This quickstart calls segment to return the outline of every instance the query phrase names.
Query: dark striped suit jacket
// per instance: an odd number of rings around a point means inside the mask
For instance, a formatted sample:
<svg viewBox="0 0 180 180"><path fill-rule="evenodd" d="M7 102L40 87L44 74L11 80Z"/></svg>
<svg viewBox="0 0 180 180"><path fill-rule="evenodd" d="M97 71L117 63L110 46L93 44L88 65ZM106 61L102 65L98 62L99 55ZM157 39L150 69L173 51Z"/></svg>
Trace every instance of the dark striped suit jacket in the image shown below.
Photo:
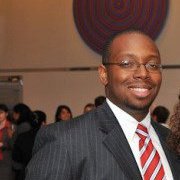
<svg viewBox="0 0 180 180"><path fill-rule="evenodd" d="M35 143L34 150L34 154L28 166L27 171L26 180L142 180L142 178L136 162L132 153L129 145L118 122L107 103L105 103L93 111L76 118L71 121L63 123L55 123L39 131ZM176 156L170 152L166 146L165 140L168 133L167 129L157 124L152 122L155 129L159 137L172 171L175 180L180 179L180 162Z"/></svg>

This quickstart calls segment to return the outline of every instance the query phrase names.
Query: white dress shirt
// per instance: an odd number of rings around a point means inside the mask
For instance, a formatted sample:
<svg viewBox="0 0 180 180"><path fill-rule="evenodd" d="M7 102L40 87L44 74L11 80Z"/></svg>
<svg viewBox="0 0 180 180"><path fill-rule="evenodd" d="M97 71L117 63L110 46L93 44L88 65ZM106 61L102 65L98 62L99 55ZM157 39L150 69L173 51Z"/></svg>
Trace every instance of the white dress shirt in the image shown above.
<svg viewBox="0 0 180 180"><path fill-rule="evenodd" d="M140 161L139 144L139 137L136 133L136 130L139 122L137 120L127 113L114 104L108 99L106 99L107 102L109 106L113 112L119 123L123 131L130 146L136 161L142 176L142 169ZM168 162L163 149L161 145L160 141L155 131L150 122L151 120L150 113L148 113L146 117L141 121L141 124L145 126L148 130L148 132L154 146L158 152L160 156L161 162L164 168L166 180L173 180L173 178L171 170Z"/></svg>

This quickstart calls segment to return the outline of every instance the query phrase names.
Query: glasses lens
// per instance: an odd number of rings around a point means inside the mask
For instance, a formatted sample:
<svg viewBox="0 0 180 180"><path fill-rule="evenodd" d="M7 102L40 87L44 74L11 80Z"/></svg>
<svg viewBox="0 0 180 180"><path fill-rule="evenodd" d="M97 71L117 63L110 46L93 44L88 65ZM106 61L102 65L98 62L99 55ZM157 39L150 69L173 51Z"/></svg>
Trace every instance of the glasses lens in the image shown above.
<svg viewBox="0 0 180 180"><path fill-rule="evenodd" d="M123 69L131 70L135 70L136 69L138 65L135 61L126 59L126 60L121 61L119 64L119 66Z"/></svg>
<svg viewBox="0 0 180 180"><path fill-rule="evenodd" d="M162 68L161 64L153 63L148 63L145 65L147 70L150 72L155 72L156 73L157 72L161 72Z"/></svg>
<svg viewBox="0 0 180 180"><path fill-rule="evenodd" d="M118 63L104 63L104 65L118 65L121 69L129 71L134 71L138 69L138 67L139 69L141 65L145 66L146 70L153 73L158 73L162 71L162 65L160 64L155 63L157 62L148 62L147 64L143 64L136 62L138 61L126 59Z"/></svg>

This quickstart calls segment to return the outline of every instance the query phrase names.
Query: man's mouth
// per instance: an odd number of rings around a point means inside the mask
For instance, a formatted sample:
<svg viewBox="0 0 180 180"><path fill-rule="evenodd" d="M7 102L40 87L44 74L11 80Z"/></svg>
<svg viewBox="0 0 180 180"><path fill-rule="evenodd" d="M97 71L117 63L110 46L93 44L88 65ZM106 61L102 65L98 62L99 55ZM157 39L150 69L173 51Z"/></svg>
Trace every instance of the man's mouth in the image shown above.
<svg viewBox="0 0 180 180"><path fill-rule="evenodd" d="M148 96L150 93L151 87L147 86L141 87L134 87L132 86L127 88L130 90L131 90L132 93L136 96L140 98L144 98Z"/></svg>

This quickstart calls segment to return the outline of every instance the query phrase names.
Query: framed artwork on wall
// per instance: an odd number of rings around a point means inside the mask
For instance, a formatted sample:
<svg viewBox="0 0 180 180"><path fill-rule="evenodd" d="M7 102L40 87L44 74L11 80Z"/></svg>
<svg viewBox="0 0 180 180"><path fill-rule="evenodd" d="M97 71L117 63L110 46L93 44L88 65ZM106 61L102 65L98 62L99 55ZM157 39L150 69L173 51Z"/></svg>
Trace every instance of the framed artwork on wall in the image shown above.
<svg viewBox="0 0 180 180"><path fill-rule="evenodd" d="M75 23L78 30L82 38L88 46L96 52L100 54L102 53L102 49L105 42L107 38L113 34L130 28L139 29L144 32L150 35L154 39L156 39L162 30L165 24L168 12L169 2L168 0L102 0L73 0L73 11Z"/></svg>

